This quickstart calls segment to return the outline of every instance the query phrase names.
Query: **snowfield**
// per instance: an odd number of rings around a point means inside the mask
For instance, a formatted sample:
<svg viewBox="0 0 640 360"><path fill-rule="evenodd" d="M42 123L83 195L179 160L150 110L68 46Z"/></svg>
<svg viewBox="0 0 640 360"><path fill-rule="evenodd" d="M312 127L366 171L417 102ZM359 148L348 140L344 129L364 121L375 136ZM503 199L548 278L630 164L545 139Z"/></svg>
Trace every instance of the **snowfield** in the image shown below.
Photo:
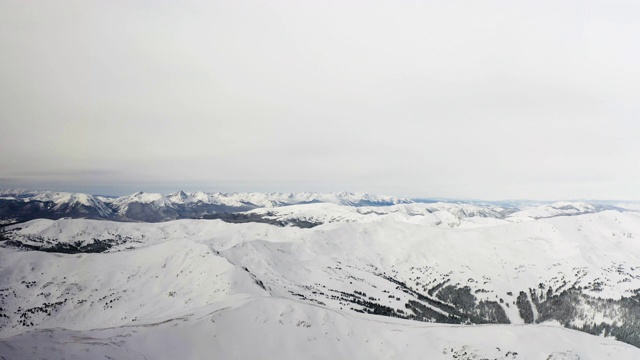
<svg viewBox="0 0 640 360"><path fill-rule="evenodd" d="M357 206L325 202L258 208L242 213L249 219L264 219L293 227L250 221L236 224L219 220L188 219L154 223L77 219L39 219L5 227L0 244L0 355L7 359L84 359L88 358L173 359L290 359L308 358L325 359L640 359L640 215L632 206L611 208L585 203L563 203L523 206L516 209L493 204L405 203L397 202L382 206ZM203 195L177 194L171 198L139 194L135 196L163 207Z"/></svg>
<svg viewBox="0 0 640 360"><path fill-rule="evenodd" d="M267 297L201 308L182 316L151 323L83 331L56 329L29 332L0 341L0 354L10 359L99 359L104 358L127 359L350 359L496 359L601 360L605 359L636 360L640 353L640 349L612 340L562 328L537 325L521 326L493 325L461 326L428 324L389 318L367 316L328 309L289 299Z"/></svg>

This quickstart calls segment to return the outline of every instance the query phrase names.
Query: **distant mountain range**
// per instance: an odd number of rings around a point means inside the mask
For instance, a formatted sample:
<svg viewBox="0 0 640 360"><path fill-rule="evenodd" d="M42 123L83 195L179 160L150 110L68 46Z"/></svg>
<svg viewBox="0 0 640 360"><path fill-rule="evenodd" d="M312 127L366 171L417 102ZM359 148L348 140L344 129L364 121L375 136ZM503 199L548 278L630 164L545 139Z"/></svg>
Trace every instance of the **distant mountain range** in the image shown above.
<svg viewBox="0 0 640 360"><path fill-rule="evenodd" d="M178 219L211 217L220 214L235 213L260 208L272 208L296 204L319 203L329 203L350 206L384 206L411 203L413 200L391 196L381 196L364 193L351 193L347 192L331 193L222 193L188 192L180 191L166 195L155 193L138 192L128 196L116 197L98 196L80 193L20 190L0 190L0 222L6 223L20 222L38 218L57 219L67 217L73 218L106 219L120 221L158 222Z"/></svg>
<svg viewBox="0 0 640 360"><path fill-rule="evenodd" d="M15 190L0 190L0 224L10 224L41 218L51 219L76 218L144 222L158 222L181 219L219 219L229 222L263 222L278 225L294 225L302 227L309 227L328 222L365 222L368 214L395 216L402 214L407 216L424 215L419 221L437 225L441 223L451 227L459 226L462 219L471 219L475 222L490 222L494 220L518 221L568 215L586 214L603 210L638 208L638 204L624 204L600 202L560 202L552 203L530 202L495 202L491 203L429 200L377 195L361 192L316 193L312 192L290 193L252 193L190 192L180 191L168 194L138 192L127 196L113 197L76 193L47 191ZM315 206L300 206L307 204L318 204Z"/></svg>

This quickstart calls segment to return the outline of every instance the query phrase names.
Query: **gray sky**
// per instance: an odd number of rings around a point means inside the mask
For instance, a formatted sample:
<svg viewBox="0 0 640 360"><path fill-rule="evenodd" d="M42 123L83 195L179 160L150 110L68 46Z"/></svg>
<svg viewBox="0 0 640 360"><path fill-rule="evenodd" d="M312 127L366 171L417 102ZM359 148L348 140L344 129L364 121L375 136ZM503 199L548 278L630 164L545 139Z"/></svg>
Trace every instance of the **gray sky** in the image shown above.
<svg viewBox="0 0 640 360"><path fill-rule="evenodd" d="M640 100L639 1L241 1L2 1L0 7L0 187L20 187L121 194L138 190L167 192L179 189L214 191L364 191L394 195L494 199L520 198L539 199L595 198L640 200Z"/></svg>

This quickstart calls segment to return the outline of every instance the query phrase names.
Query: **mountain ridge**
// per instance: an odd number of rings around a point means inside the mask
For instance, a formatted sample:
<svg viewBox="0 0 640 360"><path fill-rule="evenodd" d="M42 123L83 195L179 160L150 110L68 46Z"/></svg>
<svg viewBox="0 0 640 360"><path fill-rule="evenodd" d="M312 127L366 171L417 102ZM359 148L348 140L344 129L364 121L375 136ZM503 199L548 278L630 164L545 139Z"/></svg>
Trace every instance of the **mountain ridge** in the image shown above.
<svg viewBox="0 0 640 360"><path fill-rule="evenodd" d="M129 195L118 197L97 196L81 193L45 191L15 190L0 190L0 221L11 222L13 214L14 221L23 221L38 218L78 217L127 221L145 221L152 222L172 220L183 218L196 218L211 214L236 212L265 207L275 207L306 203L320 202L354 206L381 206L412 202L408 199L391 196L382 196L363 193L340 192L336 193L222 193L188 192L180 191L169 194L139 192Z"/></svg>
<svg viewBox="0 0 640 360"><path fill-rule="evenodd" d="M331 204L356 208L384 208L396 206L422 206L421 213L426 209L447 206L455 218L469 218L477 215L482 217L500 219L518 211L521 217L537 218L586 213L615 208L613 204L598 202L529 202L517 203L489 202L467 203L460 201L429 201L359 192L315 193L311 192L291 193L251 193L191 192L179 191L165 195L158 193L139 192L129 195L117 197L109 197L79 193L47 191L17 190L0 190L0 224L20 222L38 218L58 219L63 217L131 221L156 222L180 219L209 218L230 219L224 214L249 212L244 218L260 213L259 209L273 209L273 213L279 213L281 208L306 204Z"/></svg>

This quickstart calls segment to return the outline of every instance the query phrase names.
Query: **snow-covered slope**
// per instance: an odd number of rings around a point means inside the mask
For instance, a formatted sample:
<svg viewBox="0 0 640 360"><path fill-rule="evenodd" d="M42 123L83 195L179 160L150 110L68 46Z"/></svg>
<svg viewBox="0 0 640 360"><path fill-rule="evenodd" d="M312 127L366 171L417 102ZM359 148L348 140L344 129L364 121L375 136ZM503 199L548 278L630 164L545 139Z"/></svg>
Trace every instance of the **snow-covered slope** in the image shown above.
<svg viewBox="0 0 640 360"><path fill-rule="evenodd" d="M261 208L247 211L246 214L259 216L263 218L285 222L305 221L317 224L340 222L355 222L362 223L393 220L395 221L442 227L472 227L508 223L504 219L509 210L494 206L480 206L468 204L444 203L419 203L401 204L386 206L343 206L331 203L319 203L315 204L294 205L275 208Z"/></svg>
<svg viewBox="0 0 640 360"><path fill-rule="evenodd" d="M537 206L526 207L520 211L516 212L510 216L513 219L521 219L525 220L530 219L534 219L547 218L559 216L566 216L590 213L596 212L598 209L593 205L583 202L570 202L564 201L562 202L558 202L551 204L545 204Z"/></svg>
<svg viewBox="0 0 640 360"><path fill-rule="evenodd" d="M218 220L182 220L159 223L129 223L80 219L36 220L7 227L0 245L0 355L33 352L31 359L60 351L58 358L95 354L116 357L174 358L172 351L185 351L183 358L201 358L202 351L218 351L222 358L267 358L280 348L282 358L305 357L309 350L320 358L398 358L501 359L576 359L640 358L639 350L607 339L567 330L561 326L612 337L640 346L640 242L640 213L611 210L568 216L539 217L514 215L499 209L466 204L401 204L385 207L360 207L313 203L251 211L264 216L302 218L322 224L312 228L282 227L259 223L232 224ZM192 346L192 351L163 344L177 334ZM503 323L512 325L455 326L431 325L411 320L465 324ZM259 336L265 352L258 353L251 347ZM525 323L551 324L520 327Z"/></svg>
<svg viewBox="0 0 640 360"><path fill-rule="evenodd" d="M269 297L203 307L188 314L151 323L84 331L65 330L61 329L31 332L0 340L0 354L12 359L158 359L372 359L445 359L470 360L474 359L547 360L636 360L640 354L640 349L612 340L556 327L534 325L526 327L496 325L474 326L451 326L419 323L389 318L371 317L307 304L299 301Z"/></svg>

